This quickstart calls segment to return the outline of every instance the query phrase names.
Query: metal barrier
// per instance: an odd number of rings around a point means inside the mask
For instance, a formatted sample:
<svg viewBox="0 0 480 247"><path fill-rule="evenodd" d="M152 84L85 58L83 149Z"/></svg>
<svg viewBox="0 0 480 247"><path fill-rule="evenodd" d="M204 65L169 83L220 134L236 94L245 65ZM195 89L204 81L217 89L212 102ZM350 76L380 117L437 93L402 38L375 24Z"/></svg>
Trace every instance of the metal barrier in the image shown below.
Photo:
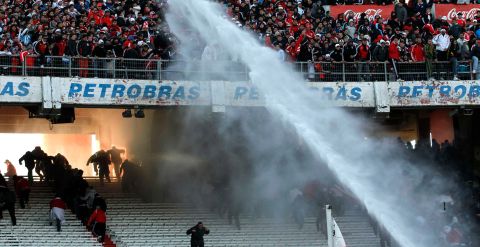
<svg viewBox="0 0 480 247"><path fill-rule="evenodd" d="M29 56L23 61L17 56L0 55L0 75L39 76L98 78L129 79L162 80L216 80L245 81L249 80L249 68L240 62L228 61L179 61L152 59L98 58L86 57L77 57ZM390 62L299 62L292 64L295 70L301 73L305 80L316 82L332 82L381 81L393 81L399 79L407 81L432 79L441 80L449 80L454 79L453 69L457 69L457 77L462 80L473 79L471 61L458 61L454 66L453 62L446 61L440 62L396 63L394 67Z"/></svg>

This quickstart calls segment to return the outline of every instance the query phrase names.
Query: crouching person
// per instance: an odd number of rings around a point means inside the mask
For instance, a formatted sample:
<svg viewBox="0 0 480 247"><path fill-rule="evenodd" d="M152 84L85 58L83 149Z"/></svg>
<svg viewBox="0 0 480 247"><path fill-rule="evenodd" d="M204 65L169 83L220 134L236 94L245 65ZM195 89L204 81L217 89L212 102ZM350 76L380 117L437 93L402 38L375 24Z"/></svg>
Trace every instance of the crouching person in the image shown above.
<svg viewBox="0 0 480 247"><path fill-rule="evenodd" d="M27 204L27 207L30 208L29 203L30 188L29 183L25 178L21 177L14 175L16 176L13 176L14 185L17 196L19 199L20 206L23 210L25 208L25 204Z"/></svg>
<svg viewBox="0 0 480 247"><path fill-rule="evenodd" d="M88 222L88 226L92 229L92 232L99 242L103 242L104 240L106 229L106 216L105 211L103 211L100 205L97 205L95 209L90 217Z"/></svg>
<svg viewBox="0 0 480 247"><path fill-rule="evenodd" d="M11 218L12 225L14 226L16 225L15 206L15 193L9 190L6 186L2 185L0 185L0 219L3 219L3 210L8 210L9 213ZM2 179L4 177L0 175Z"/></svg>
<svg viewBox="0 0 480 247"><path fill-rule="evenodd" d="M65 213L66 205L64 201L58 195L53 199L51 200L50 205L50 225L52 225L54 221L55 222L56 222L57 231L60 232L61 230L61 225L65 223Z"/></svg>

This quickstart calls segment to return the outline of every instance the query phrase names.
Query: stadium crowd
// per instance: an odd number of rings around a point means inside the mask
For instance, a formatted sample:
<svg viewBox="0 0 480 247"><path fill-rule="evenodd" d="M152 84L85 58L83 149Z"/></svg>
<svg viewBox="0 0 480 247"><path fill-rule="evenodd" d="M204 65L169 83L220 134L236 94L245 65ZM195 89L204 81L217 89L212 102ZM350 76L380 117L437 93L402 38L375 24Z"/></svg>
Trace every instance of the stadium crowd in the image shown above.
<svg viewBox="0 0 480 247"><path fill-rule="evenodd" d="M393 12L368 16L364 13L356 17L353 12L331 16L325 5L368 3L368 1L288 0L216 0L224 5L226 13L238 26L257 34L260 42L277 50L281 60L310 63L308 72L317 72L308 79L324 79L326 72L334 68L323 68L321 62L389 62L397 80L402 77L400 62L425 62L428 78L432 77L432 61L443 61L457 80L458 70L463 71L466 67L459 66L459 62L473 59L473 72L479 79L478 62L480 55L480 42L475 41L480 34L480 11L472 18L466 18L461 12L449 22L446 16L433 16L432 11L433 1L409 1L407 5L403 0L395 3ZM78 0L72 1L60 0L28 1L3 1L0 17L0 62L3 74L19 72L14 68L4 72L6 65L17 66L23 62L30 66L64 67L69 65L83 69L77 74L82 77L94 76L86 68L99 68L107 70L112 66L107 60L86 58L108 58L180 60L187 59L175 50L179 42L170 31L164 15L168 5L166 0L153 1L137 0L120 1L108 0L92 1ZM361 74L375 70L375 66L361 64L351 66ZM68 56L76 58L73 62L66 59L54 59L48 56ZM136 67L132 65L130 69L142 69L157 66L151 63ZM377 0L378 5L391 4L390 0ZM443 0L436 3L449 3Z"/></svg>

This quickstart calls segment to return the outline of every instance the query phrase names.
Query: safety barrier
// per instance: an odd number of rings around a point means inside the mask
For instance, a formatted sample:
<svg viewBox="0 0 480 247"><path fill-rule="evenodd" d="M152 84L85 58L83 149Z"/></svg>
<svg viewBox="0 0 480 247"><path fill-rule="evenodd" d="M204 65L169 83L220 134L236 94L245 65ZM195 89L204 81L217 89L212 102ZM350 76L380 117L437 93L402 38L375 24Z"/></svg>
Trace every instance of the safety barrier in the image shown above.
<svg viewBox="0 0 480 247"><path fill-rule="evenodd" d="M78 57L28 56L24 60L17 56L1 55L0 60L0 75L37 76L97 78L160 80L214 80L249 81L249 72L248 67L241 63L232 61L177 61L153 59L98 58L88 57ZM394 65L389 62L375 62L297 62L292 64L293 68L302 74L305 80L316 82L346 82L369 81L394 81L399 79L407 81L416 81L432 79L439 80L454 80L454 69L457 73L458 79L463 80L475 79L470 61L463 61L453 62L447 61L417 62L399 62Z"/></svg>

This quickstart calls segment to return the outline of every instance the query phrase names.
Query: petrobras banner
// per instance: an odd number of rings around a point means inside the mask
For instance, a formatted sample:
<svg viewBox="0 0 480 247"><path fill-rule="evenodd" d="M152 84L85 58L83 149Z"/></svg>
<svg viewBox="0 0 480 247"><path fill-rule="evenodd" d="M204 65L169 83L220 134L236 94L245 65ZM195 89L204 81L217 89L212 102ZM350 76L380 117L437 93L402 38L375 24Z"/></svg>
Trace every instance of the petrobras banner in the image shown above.
<svg viewBox="0 0 480 247"><path fill-rule="evenodd" d="M333 106L354 107L375 107L373 82L343 82L339 83L331 82L323 82L321 83L308 83L308 87L320 98L330 102ZM254 84L245 82L225 82L225 88L226 104L233 106L263 106L265 103L263 95Z"/></svg>
<svg viewBox="0 0 480 247"><path fill-rule="evenodd" d="M335 18L340 14L344 14L346 21L348 16L353 16L354 20L357 21L362 13L365 13L367 18L372 21L377 15L381 16L385 18L389 18L391 14L394 10L394 4L382 6L380 5L342 5L330 6L330 15Z"/></svg>
<svg viewBox="0 0 480 247"><path fill-rule="evenodd" d="M480 83L477 81L427 81L425 82L417 81L415 82L390 82L388 85L388 96L390 100L390 106L395 107L399 107L438 106L461 105L480 105Z"/></svg>
<svg viewBox="0 0 480 247"><path fill-rule="evenodd" d="M440 19L442 16L446 16L448 21L451 22L455 16L456 18L458 13L462 13L463 15L463 19L471 19L471 20L475 19L476 14L479 9L480 11L480 4L468 4L462 5L458 4L435 4L435 16Z"/></svg>
<svg viewBox="0 0 480 247"><path fill-rule="evenodd" d="M210 86L208 82L180 81L137 80L111 79L75 78L52 78L52 85L58 85L61 91L61 103L66 104L91 105L210 105L211 98L210 91Z"/></svg>
<svg viewBox="0 0 480 247"><path fill-rule="evenodd" d="M61 108L61 104L76 105L107 106L138 105L142 106L195 105L236 106L265 106L264 94L252 83L246 82L211 81L171 81L76 78L24 77L6 76L0 78L0 102L16 104L29 103L43 103L48 108L50 104ZM335 106L350 107L380 108L385 107L425 107L471 105L480 105L480 81L429 81L385 82L329 82L305 83L314 94Z"/></svg>
<svg viewBox="0 0 480 247"><path fill-rule="evenodd" d="M9 103L38 103L42 102L42 79L39 77L26 77L4 76L0 76L0 102Z"/></svg>
<svg viewBox="0 0 480 247"><path fill-rule="evenodd" d="M374 88L372 82L333 82L329 83L308 83L311 90L318 94L319 98L332 102L332 105L338 106L355 107L375 107Z"/></svg>
<svg viewBox="0 0 480 247"><path fill-rule="evenodd" d="M263 106L265 102L263 95L259 91L257 87L253 84L248 82L225 82L225 104L233 106Z"/></svg>

